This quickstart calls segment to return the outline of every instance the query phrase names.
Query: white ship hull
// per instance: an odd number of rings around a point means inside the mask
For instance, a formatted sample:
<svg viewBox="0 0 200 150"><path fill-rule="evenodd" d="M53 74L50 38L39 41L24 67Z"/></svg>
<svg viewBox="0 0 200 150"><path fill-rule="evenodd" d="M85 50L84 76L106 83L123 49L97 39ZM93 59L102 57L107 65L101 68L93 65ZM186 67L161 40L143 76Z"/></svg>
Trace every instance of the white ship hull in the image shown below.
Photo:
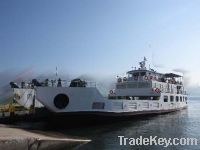
<svg viewBox="0 0 200 150"><path fill-rule="evenodd" d="M33 89L29 89L15 88L14 91L14 100L22 106L23 106L28 109L33 105L34 102L34 107L37 108L45 107L36 99L34 101L35 95L35 90Z"/></svg>
<svg viewBox="0 0 200 150"><path fill-rule="evenodd" d="M162 113L179 110L187 107L187 101L177 102L174 99L174 102L164 102L164 96L184 96L180 94L173 94L167 93L169 94L164 94L160 93L160 99L158 100L125 100L127 99L113 100L105 98L104 98L96 88L66 87L52 88L54 87L40 87L36 88L36 98L46 107L53 112L60 114L66 113L70 114L75 113L81 113L101 115L121 116L128 115L136 115L143 114L158 113ZM54 102L57 95L61 93L67 95L69 99L69 101L66 107L61 109L56 107Z"/></svg>

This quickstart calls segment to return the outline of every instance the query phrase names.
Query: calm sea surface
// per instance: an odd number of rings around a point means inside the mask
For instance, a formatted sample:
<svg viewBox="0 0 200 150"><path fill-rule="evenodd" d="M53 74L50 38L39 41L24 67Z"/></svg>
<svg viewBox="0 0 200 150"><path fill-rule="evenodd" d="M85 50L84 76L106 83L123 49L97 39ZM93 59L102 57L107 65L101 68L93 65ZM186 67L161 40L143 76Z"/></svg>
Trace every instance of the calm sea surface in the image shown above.
<svg viewBox="0 0 200 150"><path fill-rule="evenodd" d="M158 150L162 149L179 150L186 150L191 149L200 150L200 99L198 100L190 100L188 109L176 112L163 115L160 115L152 117L143 117L142 119L138 120L131 119L130 121L124 121L119 123L115 123L111 124L92 127L89 127L64 130L62 131L67 135L71 135L85 137L93 140L92 142L85 145L80 148L80 150L89 150L87 149L96 150L111 150L132 149L136 149L140 150L153 149ZM131 145L123 146L119 146L119 140L118 136L123 136L131 138L137 138L141 136L145 137L154 136L162 137L167 138L183 138L181 137L197 138L199 146L180 146L182 145L174 146L170 146L166 148L162 146L129 146Z"/></svg>
<svg viewBox="0 0 200 150"><path fill-rule="evenodd" d="M147 149L156 150L164 149L175 150L186 150L190 149L195 150L200 150L200 98L192 101L192 99L188 101L188 109L180 111L162 115L152 116L154 117L147 116L140 119L133 119L126 121L121 121L117 123L113 123L88 127L82 127L58 129L53 129L57 132L69 136L74 136L87 138L93 141L79 148L81 150L119 150L124 149L131 150L149 150ZM198 139L198 146L180 146L182 145L174 146L168 146L166 149L162 146L155 146L157 145L149 146L129 146L131 145L124 146L120 146L120 142L118 136L124 136L130 138L137 138L141 136L145 138L149 138L151 136L156 136L160 138L194 138Z"/></svg>

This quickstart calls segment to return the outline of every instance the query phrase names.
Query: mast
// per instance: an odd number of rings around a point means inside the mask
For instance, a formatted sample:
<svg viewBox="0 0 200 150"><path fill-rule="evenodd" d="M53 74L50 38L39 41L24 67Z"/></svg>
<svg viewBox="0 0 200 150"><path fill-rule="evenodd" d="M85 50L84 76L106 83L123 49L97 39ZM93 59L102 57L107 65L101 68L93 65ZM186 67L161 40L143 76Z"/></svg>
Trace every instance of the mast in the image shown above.
<svg viewBox="0 0 200 150"><path fill-rule="evenodd" d="M146 70L146 62L147 60L145 56L144 59L144 60L140 62L139 61L140 69Z"/></svg>

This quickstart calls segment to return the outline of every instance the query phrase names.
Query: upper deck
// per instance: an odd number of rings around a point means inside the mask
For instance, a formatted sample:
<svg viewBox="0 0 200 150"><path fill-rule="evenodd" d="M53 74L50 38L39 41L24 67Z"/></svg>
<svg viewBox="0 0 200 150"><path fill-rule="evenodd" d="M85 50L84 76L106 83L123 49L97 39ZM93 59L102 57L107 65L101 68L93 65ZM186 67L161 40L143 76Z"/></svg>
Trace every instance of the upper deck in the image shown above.
<svg viewBox="0 0 200 150"><path fill-rule="evenodd" d="M133 70L127 72L127 76L125 77L118 77L117 79L116 88L114 92L113 93L117 96L123 96L132 95L136 96L151 95L158 95L162 92L163 93L185 94L186 94L183 84L183 76L177 74L171 73L164 73L166 74L156 72L156 71L150 68L148 70L145 66L146 59L143 60L145 61L140 62L140 68Z"/></svg>

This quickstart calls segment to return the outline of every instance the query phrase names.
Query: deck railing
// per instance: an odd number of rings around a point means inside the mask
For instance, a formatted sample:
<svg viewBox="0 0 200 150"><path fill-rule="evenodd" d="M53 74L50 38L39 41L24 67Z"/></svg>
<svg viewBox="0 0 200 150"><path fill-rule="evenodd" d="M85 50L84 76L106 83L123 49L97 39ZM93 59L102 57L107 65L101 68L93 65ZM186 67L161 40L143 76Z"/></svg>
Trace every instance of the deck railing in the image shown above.
<svg viewBox="0 0 200 150"><path fill-rule="evenodd" d="M56 80L52 80L47 82L47 81L42 82L39 80L38 80L40 83L41 84L40 87L69 87L71 83L71 81L62 80L60 85ZM17 84L18 86L19 84L19 88L29 89L31 88L33 89L34 87L38 87L36 86L32 83L28 81L23 81L23 87L21 83ZM96 84L96 82L90 81L84 81L86 82L85 86L81 86L84 87L94 87L98 86ZM74 87L78 87L80 86L76 86Z"/></svg>

